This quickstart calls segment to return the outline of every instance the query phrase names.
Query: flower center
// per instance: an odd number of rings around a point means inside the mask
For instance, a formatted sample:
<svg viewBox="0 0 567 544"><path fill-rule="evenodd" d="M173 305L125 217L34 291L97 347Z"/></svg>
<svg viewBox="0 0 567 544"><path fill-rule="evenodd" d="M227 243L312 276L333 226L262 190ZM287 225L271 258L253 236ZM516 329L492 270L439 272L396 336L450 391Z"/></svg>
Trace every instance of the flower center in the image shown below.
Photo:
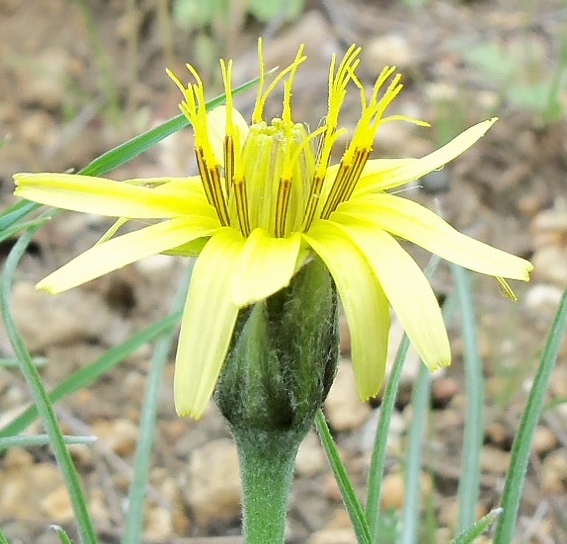
<svg viewBox="0 0 567 544"><path fill-rule="evenodd" d="M237 186L241 181L245 183L246 193L246 201L240 201L234 191L229 198L229 212L231 225L244 227L244 234L259 227L278 237L284 237L291 232L300 230L315 168L315 159L311 148L309 135L303 125L284 121L276 117L269 125L263 121L251 125L249 133L244 143L238 163L244 165L241 171L242 181L236 172L233 186ZM247 225L242 225L242 217L248 217Z"/></svg>

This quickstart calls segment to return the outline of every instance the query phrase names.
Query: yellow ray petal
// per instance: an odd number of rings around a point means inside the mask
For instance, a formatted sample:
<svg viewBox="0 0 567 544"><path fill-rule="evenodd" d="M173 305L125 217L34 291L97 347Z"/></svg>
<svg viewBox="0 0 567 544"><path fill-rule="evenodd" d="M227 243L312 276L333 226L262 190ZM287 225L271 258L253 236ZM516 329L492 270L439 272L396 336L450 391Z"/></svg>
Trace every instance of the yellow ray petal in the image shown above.
<svg viewBox="0 0 567 544"><path fill-rule="evenodd" d="M285 238L277 238L270 235L263 229L256 228L246 240L237 265L233 271L233 277L231 295L232 302L241 307L266 298L288 285L294 273L302 239L297 233Z"/></svg>
<svg viewBox="0 0 567 544"><path fill-rule="evenodd" d="M210 212L204 205L205 201L196 196L192 199L178 198L172 194L167 194L167 189L156 190L131 184L127 182L118 182L101 178L67 174L16 174L14 177L17 187L15 194L21 197L44 204L76 211L116 217L141 218L168 218L193 213L209 216Z"/></svg>
<svg viewBox="0 0 567 544"><path fill-rule="evenodd" d="M358 392L362 400L377 395L383 382L387 352L389 325L389 307L383 291L367 261L358 249L340 229L330 222L321 220L315 222L304 238L325 263L336 284L348 322L351 335L351 354Z"/></svg>
<svg viewBox="0 0 567 544"><path fill-rule="evenodd" d="M61 292L86 282L141 259L167 250L186 243L192 240L210 235L218 228L218 222L211 218L195 217L188 217L169 220L112 239L90 249L77 257L64 266L45 278L37 284L37 288L53 293Z"/></svg>
<svg viewBox="0 0 567 544"><path fill-rule="evenodd" d="M369 160L357 185L355 194L388 190L418 179L424 175L439 169L465 151L481 138L498 118L493 119L482 122L466 130L444 146L420 159L402 159L400 165L388 172L384 172L384 165L379 161Z"/></svg>
<svg viewBox="0 0 567 544"><path fill-rule="evenodd" d="M528 261L494 248L458 232L441 218L423 206L405 198L387 194L374 194L344 203L339 211L363 219L370 224L417 244L431 252L471 270L486 274L525 281L529 280L529 272L534 268ZM335 220L342 222L339 215Z"/></svg>
<svg viewBox="0 0 567 544"><path fill-rule="evenodd" d="M391 235L381 230L371 227L355 219L348 220L344 215L339 226L353 241L365 256L377 275L389 301L405 329L412 343L429 369L433 371L450 364L450 348L442 315L436 298L424 274L412 258Z"/></svg>
<svg viewBox="0 0 567 544"><path fill-rule="evenodd" d="M236 231L230 228L222 228L209 241L201 253L195 265L183 317L176 361L174 387L174 396L177 413L181 416L188 416L198 419L202 414L211 396L227 353L239 308L230 301L232 273L241 253L244 241Z"/></svg>

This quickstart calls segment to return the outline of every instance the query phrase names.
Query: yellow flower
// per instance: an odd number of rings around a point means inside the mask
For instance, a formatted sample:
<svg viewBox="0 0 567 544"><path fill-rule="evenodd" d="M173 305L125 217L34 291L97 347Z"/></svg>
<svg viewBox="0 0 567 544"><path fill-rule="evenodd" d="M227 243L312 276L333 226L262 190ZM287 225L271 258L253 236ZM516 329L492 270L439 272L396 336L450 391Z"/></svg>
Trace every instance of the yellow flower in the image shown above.
<svg viewBox="0 0 567 544"><path fill-rule="evenodd" d="M260 42L260 84L250 125L234 107L231 92L232 61L220 63L226 92L226 105L206 112L203 82L191 65L187 66L196 81L186 86L170 74L185 96L180 108L194 127L196 155L200 176L185 178L165 178L120 182L84 176L59 174L17 174L17 196L66 209L130 219L162 219L154 224L100 243L42 280L37 287L55 294L159 252L198 254L182 321L175 373L175 400L178 414L200 418L210 398L228 349L238 312L243 307L266 298L288 285L295 272L316 255L322 259L335 281L351 332L352 358L360 399L376 395L383 381L391 305L426 365L432 370L450 364L449 343L436 297L419 267L396 239L403 238L468 269L495 276L527 281L531 263L461 235L438 216L413 201L387 192L444 166L481 138L496 119L476 124L439 149L421 159L369 160L378 126L397 119L426 124L403 116L384 116L385 109L403 88L393 68L384 68L368 97L356 74L360 49L352 45L339 63L333 56L329 72L328 111L320 127L312 133L292 119L291 102L294 74L305 58L300 47L295 60L267 85ZM339 126L339 114L350 84L361 94L361 115L339 164L330 165L332 150L339 136L347 130ZM283 81L284 92L282 118L264 121L264 105L275 87Z"/></svg>

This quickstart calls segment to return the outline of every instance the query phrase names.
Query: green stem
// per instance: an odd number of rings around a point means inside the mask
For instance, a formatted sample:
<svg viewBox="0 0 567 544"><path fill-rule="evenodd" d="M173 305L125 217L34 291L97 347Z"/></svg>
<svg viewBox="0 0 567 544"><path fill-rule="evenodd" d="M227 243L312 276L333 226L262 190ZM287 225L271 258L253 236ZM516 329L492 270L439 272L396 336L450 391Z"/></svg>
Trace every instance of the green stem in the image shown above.
<svg viewBox="0 0 567 544"><path fill-rule="evenodd" d="M284 544L284 538L287 504L287 499L292 479L294 462L301 438L293 433L285 433L278 439L274 439L274 433L268 432L258 436L235 437L239 454L240 466L243 494L243 531L245 544Z"/></svg>

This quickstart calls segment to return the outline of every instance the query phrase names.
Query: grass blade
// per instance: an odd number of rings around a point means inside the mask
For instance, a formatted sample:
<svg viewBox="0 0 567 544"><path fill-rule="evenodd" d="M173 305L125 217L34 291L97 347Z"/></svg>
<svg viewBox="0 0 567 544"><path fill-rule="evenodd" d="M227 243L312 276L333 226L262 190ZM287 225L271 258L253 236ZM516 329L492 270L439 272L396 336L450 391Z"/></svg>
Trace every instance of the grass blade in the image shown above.
<svg viewBox="0 0 567 544"><path fill-rule="evenodd" d="M365 511L373 544L377 544L379 540L380 496L386 455L387 442L391 417L393 412L405 361L410 344L409 337L404 333L393 364L380 408L380 415L376 433L369 472L366 506Z"/></svg>
<svg viewBox="0 0 567 544"><path fill-rule="evenodd" d="M430 382L430 371L421 363L417 379L414 385L411 403L413 416L408 434L409 438L405 479L405 495L402 516L401 544L414 544L417 540L419 528L420 512L421 470L423 451L424 431L426 419L429 412Z"/></svg>
<svg viewBox="0 0 567 544"><path fill-rule="evenodd" d="M12 447L26 447L42 445L46 445L50 443L50 437L46 434L40 434L42 435L24 436L15 436L0 438L0 450ZM97 436L65 436L64 434L63 439L66 444L91 444L97 440Z"/></svg>
<svg viewBox="0 0 567 544"><path fill-rule="evenodd" d="M154 440L160 387L163 374L174 339L174 331L170 330L159 339L154 349L148 379L148 383L140 418L140 438L136 450L134 462L134 476L129 489L128 509L126 518L124 535L121 541L125 544L142 541L144 502L150 469L152 449ZM192 271L191 263L181 281L180 286L172 304L171 314L179 314L183 309Z"/></svg>
<svg viewBox="0 0 567 544"><path fill-rule="evenodd" d="M87 509L87 505L78 475L66 445L52 405L43 386L37 369L33 364L29 354L14 322L10 306L10 296L13 278L17 266L35 232L39 229L39 225L28 229L16 243L10 252L6 261L0 286L0 304L7 335L16 354L21 364L21 370L31 391L36 406L43 422L69 494L81 540L85 544L97 544L97 538L95 530Z"/></svg>
<svg viewBox="0 0 567 544"><path fill-rule="evenodd" d="M462 531L456 538L451 541L451 544L472 544L476 538L482 535L502 513L502 508L496 508L484 516L470 527Z"/></svg>
<svg viewBox="0 0 567 544"><path fill-rule="evenodd" d="M403 365L410 345L408 336L404 333L393 364L381 404L379 421L377 427L369 472L368 487L365 513L372 538L371 543L377 544L379 537L378 531L379 527L381 487L385 463L387 442L391 418L394 408L403 369ZM433 256L425 269L425 274L428 278L432 277L440 262L440 257Z"/></svg>
<svg viewBox="0 0 567 544"><path fill-rule="evenodd" d="M358 544L371 544L371 537L364 512L357 498L351 482L347 474L335 444L332 438L324 416L322 411L318 410L315 421L317 430L324 448L335 478L337 482L356 535Z"/></svg>
<svg viewBox="0 0 567 544"><path fill-rule="evenodd" d="M41 206L39 204L22 199L21 199L6 209L0 214L0 233L1 233L13 225L18 221Z"/></svg>
<svg viewBox="0 0 567 544"><path fill-rule="evenodd" d="M482 366L478 349L478 342L470 281L468 271L452 263L451 268L456 285L456 293L460 304L462 321L462 334L464 342L464 359L466 394L466 410L463 445L463 455L461 465L461 476L458 492L459 507L458 530L463 531L474 524L476 520L476 512L479 495L481 470L481 455L483 440L484 418L484 384Z"/></svg>
<svg viewBox="0 0 567 544"><path fill-rule="evenodd" d="M71 540L64 529L61 526L57 525L51 525L50 528L56 532L58 536L61 543L62 544L72 544Z"/></svg>
<svg viewBox="0 0 567 544"><path fill-rule="evenodd" d="M92 383L102 375L118 364L128 355L143 345L168 331L177 324L181 316L181 311L169 315L135 334L120 345L110 349L100 357L86 366L76 371L53 389L49 395L50 402L54 403L66 396L71 394ZM0 438L16 435L21 432L37 418L38 412L36 406L31 406L15 419L0 430Z"/></svg>
<svg viewBox="0 0 567 544"><path fill-rule="evenodd" d="M542 357L512 448L512 456L506 479L501 505L504 511L498 523L494 539L494 544L508 544L513 541L514 531L532 443L534 433L544 404L545 396L561 344L567 328L567 288L563 294L560 304L549 333Z"/></svg>

